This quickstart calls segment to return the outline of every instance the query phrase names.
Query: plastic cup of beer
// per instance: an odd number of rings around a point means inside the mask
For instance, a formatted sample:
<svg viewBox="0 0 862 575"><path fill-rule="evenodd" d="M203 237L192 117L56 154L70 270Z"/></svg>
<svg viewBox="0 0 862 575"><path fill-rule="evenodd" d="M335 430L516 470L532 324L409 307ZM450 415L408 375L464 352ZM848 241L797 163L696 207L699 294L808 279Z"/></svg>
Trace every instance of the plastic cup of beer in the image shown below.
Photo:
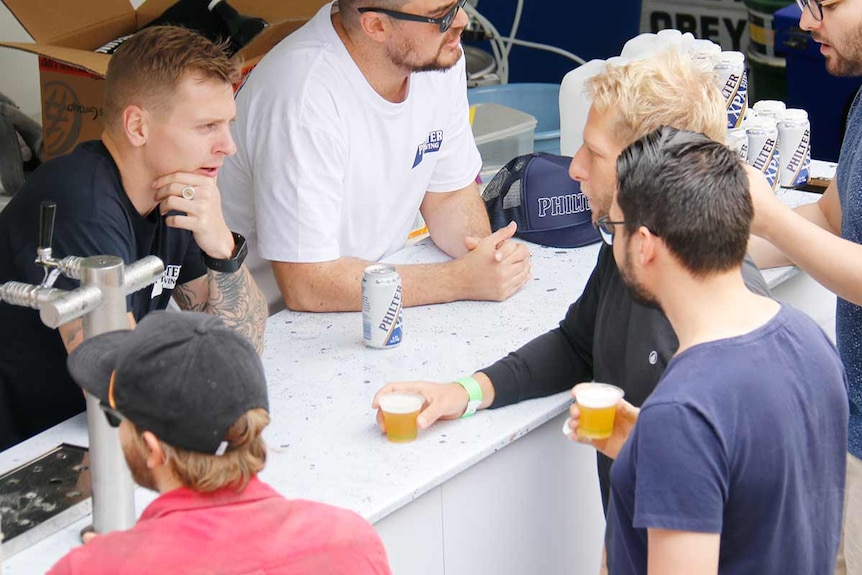
<svg viewBox="0 0 862 575"><path fill-rule="evenodd" d="M417 419L424 403L424 398L421 394L398 392L381 395L378 399L378 404L383 414L385 428L389 442L404 443L415 440L418 432Z"/></svg>
<svg viewBox="0 0 862 575"><path fill-rule="evenodd" d="M623 390L616 386L600 383L583 383L574 387L575 397L580 413L578 436L590 439L606 439L612 435L617 403L624 395Z"/></svg>

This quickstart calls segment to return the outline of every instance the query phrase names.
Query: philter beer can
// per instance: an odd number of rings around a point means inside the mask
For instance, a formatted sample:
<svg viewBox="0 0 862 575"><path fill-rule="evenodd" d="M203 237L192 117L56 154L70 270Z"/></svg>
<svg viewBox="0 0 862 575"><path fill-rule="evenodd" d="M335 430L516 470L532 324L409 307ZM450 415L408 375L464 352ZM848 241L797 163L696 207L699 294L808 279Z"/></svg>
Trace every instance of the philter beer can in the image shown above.
<svg viewBox="0 0 862 575"><path fill-rule="evenodd" d="M717 84L725 101L728 121L727 129L740 127L748 107L747 78L745 67L745 58L743 52L733 51L723 51L718 56L718 61L715 65L714 70Z"/></svg>
<svg viewBox="0 0 862 575"><path fill-rule="evenodd" d="M748 144L748 136L746 132L746 129L741 127L727 130L726 135L726 143L737 155L743 161L747 160Z"/></svg>
<svg viewBox="0 0 862 575"><path fill-rule="evenodd" d="M761 100L753 104L752 109L761 117L772 117L777 121L781 113L785 111L786 107L785 103L779 100Z"/></svg>
<svg viewBox="0 0 862 575"><path fill-rule="evenodd" d="M374 264L365 268L362 283L363 339L368 347L381 348L393 348L401 343L403 331L402 318L402 288L400 276L394 266L383 264Z"/></svg>
<svg viewBox="0 0 862 575"><path fill-rule="evenodd" d="M779 182L782 187L791 187L808 183L811 159L810 146L810 125L807 112L801 109L788 109L779 114L778 125L777 123L780 160L780 177Z"/></svg>
<svg viewBox="0 0 862 575"><path fill-rule="evenodd" d="M774 119L766 117L757 117L748 124L746 129L748 136L749 144L747 156L747 163L764 174L773 189L777 189L779 167L778 130Z"/></svg>

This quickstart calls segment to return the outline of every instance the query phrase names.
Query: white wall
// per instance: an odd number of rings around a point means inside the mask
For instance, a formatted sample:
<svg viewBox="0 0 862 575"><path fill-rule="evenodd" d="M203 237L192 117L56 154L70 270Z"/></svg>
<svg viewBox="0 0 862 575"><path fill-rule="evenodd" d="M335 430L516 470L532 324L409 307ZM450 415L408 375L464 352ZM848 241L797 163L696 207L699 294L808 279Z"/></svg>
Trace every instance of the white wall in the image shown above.
<svg viewBox="0 0 862 575"><path fill-rule="evenodd" d="M806 313L815 320L833 341L835 341L835 330L836 296L817 282L806 273L802 272L772 289L775 298L789 304Z"/></svg>
<svg viewBox="0 0 862 575"><path fill-rule="evenodd" d="M38 118L41 113L39 90L38 63L36 56L6 48L0 48L0 92L12 99L27 114ZM17 21L4 4L0 4L0 40L11 42L33 42L32 38Z"/></svg>

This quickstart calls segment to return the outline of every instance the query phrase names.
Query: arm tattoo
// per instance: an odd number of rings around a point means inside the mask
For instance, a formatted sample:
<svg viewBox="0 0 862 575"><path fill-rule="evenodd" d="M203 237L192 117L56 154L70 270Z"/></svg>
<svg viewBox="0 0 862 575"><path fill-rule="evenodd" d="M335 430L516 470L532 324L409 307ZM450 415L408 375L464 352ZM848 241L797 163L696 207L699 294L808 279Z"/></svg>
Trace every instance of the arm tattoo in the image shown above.
<svg viewBox="0 0 862 575"><path fill-rule="evenodd" d="M265 324L268 312L267 304L247 269L243 267L235 273L222 273L211 270L207 272L208 293L203 298L185 285L176 287L174 294L180 309L208 313L220 316L227 326L238 331L247 337L260 354L263 350L263 343Z"/></svg>

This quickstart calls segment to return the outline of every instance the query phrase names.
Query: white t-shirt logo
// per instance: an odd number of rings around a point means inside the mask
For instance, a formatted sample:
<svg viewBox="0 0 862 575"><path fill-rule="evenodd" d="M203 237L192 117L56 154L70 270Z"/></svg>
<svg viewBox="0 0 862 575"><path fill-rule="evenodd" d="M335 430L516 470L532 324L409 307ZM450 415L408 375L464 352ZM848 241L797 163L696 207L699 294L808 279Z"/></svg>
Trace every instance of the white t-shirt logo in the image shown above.
<svg viewBox="0 0 862 575"><path fill-rule="evenodd" d="M430 132L425 142L419 144L412 168L417 167L422 161L425 153L431 153L439 151L443 142L443 130L435 130Z"/></svg>
<svg viewBox="0 0 862 575"><path fill-rule="evenodd" d="M162 291L166 289L174 290L181 270L181 266L175 265L167 265L163 274L153 285L151 299L153 299L161 295Z"/></svg>
<svg viewBox="0 0 862 575"><path fill-rule="evenodd" d="M651 351L648 358L649 362L651 365L655 365L657 363L658 359L658 355L656 351Z"/></svg>

